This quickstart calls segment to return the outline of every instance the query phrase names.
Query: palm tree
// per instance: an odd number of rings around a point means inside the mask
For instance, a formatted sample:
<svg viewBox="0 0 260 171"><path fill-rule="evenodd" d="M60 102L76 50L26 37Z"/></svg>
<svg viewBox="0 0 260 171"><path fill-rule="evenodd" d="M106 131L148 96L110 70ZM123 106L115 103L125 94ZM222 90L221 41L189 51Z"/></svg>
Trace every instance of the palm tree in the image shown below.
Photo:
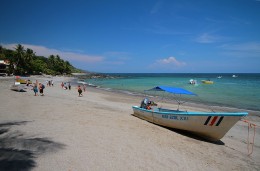
<svg viewBox="0 0 260 171"><path fill-rule="evenodd" d="M35 54L32 49L27 48L27 50L26 50L24 59L25 61L25 68L27 73L32 73L33 72L32 69L32 62L33 58L35 55Z"/></svg>
<svg viewBox="0 0 260 171"><path fill-rule="evenodd" d="M24 67L25 62L24 55L25 57L25 52L24 47L20 44L18 44L15 49L14 56L12 63L14 64L15 72L15 74L23 74L24 72L23 65Z"/></svg>

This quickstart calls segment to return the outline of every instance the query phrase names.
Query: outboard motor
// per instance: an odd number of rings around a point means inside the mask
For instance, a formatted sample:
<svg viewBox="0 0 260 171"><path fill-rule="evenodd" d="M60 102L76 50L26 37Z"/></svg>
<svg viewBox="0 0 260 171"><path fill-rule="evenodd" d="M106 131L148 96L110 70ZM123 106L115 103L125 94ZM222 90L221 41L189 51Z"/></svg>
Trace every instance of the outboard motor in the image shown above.
<svg viewBox="0 0 260 171"><path fill-rule="evenodd" d="M148 105L149 99L148 98L144 98L141 103L140 107L146 109L147 105Z"/></svg>

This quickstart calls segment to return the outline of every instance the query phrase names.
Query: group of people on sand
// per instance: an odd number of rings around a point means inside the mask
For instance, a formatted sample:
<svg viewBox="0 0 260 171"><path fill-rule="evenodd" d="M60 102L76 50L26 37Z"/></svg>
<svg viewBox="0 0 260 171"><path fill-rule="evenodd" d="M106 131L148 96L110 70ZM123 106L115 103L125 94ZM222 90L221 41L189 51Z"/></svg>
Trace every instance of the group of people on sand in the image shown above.
<svg viewBox="0 0 260 171"><path fill-rule="evenodd" d="M83 96L83 90L85 93L86 89L86 85L84 83L81 88L81 85L78 85L77 89L78 91L78 95L79 97ZM65 83L67 82L61 82L61 88L65 90L68 90L66 89L71 90L71 83L69 82Z"/></svg>
<svg viewBox="0 0 260 171"><path fill-rule="evenodd" d="M67 89L71 90L71 86L70 82L66 83L67 82L62 82L61 85L62 89L67 90Z"/></svg>
<svg viewBox="0 0 260 171"><path fill-rule="evenodd" d="M41 83L36 80L36 82L32 84L32 89L34 92L34 96L39 96L39 92L41 96L44 96L44 93L45 85ZM87 91L86 90L86 86L84 83L82 86L80 85L77 86L78 96L81 97L83 96L83 92ZM61 88L65 90L71 90L71 83L69 82L62 82L61 84ZM46 81L48 87L49 86L53 86L53 82L52 80L50 81Z"/></svg>
<svg viewBox="0 0 260 171"><path fill-rule="evenodd" d="M34 96L38 96L38 90L41 96L44 96L44 92L43 92L45 87L44 84L40 83L38 83L37 79L35 84L34 82L33 85Z"/></svg>

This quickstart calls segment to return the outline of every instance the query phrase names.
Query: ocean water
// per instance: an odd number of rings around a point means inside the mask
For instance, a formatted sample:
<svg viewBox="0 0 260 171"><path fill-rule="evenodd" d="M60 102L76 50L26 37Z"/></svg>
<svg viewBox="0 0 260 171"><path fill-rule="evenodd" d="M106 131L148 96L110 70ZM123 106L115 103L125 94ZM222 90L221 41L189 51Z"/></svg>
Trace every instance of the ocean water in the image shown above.
<svg viewBox="0 0 260 171"><path fill-rule="evenodd" d="M245 74L239 73L236 78L232 77L233 74L179 74L165 73L161 74L157 73L153 74L149 73L145 74L136 74L118 73L116 74L107 74L113 76L119 77L121 78L107 79L92 79L84 80L87 82L108 90L121 91L131 94L145 94L144 90L147 90L160 85L183 88L197 94L197 97L192 97L188 99L194 102L205 103L211 105L223 106L230 107L260 111L260 74ZM204 84L200 81L208 79L214 81L214 84ZM194 85L189 84L190 79L196 80L198 84ZM222 78L217 78L218 76L222 76Z"/></svg>

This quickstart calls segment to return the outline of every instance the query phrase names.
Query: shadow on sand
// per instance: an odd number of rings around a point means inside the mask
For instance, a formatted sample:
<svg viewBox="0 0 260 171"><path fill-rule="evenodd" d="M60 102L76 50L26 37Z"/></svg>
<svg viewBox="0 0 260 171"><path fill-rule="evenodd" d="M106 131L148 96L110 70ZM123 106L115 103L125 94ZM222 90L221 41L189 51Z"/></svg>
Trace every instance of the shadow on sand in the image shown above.
<svg viewBox="0 0 260 171"><path fill-rule="evenodd" d="M150 122L151 123L164 128L170 130L174 132L190 138L196 139L197 140L206 142L218 145L225 145L225 143L220 140L216 141L210 141L204 138L192 133L192 132L187 131L183 130L176 129L163 126L159 125L155 123ZM145 120L143 119L138 117L132 114L131 115L140 119ZM150 121L146 121L148 122Z"/></svg>
<svg viewBox="0 0 260 171"><path fill-rule="evenodd" d="M21 170L24 171L30 170L36 166L35 160L39 155L44 154L50 152L54 152L58 150L62 149L66 146L63 144L52 141L47 138L31 138L25 137L23 133L17 130L15 131L10 131L11 126L23 125L27 123L27 121L22 121L20 122L16 122L0 123L0 171L4 170L13 171Z"/></svg>

